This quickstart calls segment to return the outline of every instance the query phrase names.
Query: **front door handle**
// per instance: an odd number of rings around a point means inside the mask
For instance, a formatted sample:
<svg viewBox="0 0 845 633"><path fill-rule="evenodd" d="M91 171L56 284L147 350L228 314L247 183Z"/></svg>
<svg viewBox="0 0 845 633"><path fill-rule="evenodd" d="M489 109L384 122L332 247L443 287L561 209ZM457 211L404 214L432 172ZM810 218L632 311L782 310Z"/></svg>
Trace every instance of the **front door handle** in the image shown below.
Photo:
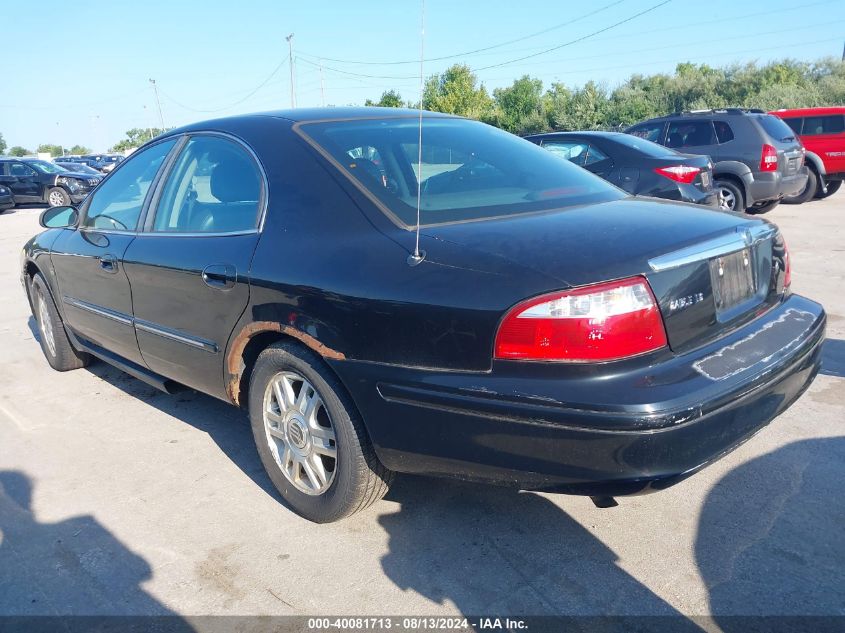
<svg viewBox="0 0 845 633"><path fill-rule="evenodd" d="M106 272L112 273L116 273L118 268L117 260L115 256L110 254L106 254L98 258L100 262L101 269Z"/></svg>
<svg viewBox="0 0 845 633"><path fill-rule="evenodd" d="M214 264L206 267L202 272L202 278L205 284L212 288L224 290L234 288L236 277L236 270L234 266L223 264Z"/></svg>

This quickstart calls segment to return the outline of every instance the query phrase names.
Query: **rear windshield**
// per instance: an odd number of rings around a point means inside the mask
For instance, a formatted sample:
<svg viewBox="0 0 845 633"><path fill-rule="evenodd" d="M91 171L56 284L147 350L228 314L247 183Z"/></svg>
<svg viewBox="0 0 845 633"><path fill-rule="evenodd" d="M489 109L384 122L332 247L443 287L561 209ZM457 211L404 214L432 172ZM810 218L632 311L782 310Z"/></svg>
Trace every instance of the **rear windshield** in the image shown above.
<svg viewBox="0 0 845 633"><path fill-rule="evenodd" d="M757 119L767 134L777 141L787 141L795 139L795 134L791 128L781 119L772 115L763 115Z"/></svg>
<svg viewBox="0 0 845 633"><path fill-rule="evenodd" d="M624 197L624 193L583 169L559 158L530 142L482 123L461 119L423 118L421 170L419 163L419 123L417 117L401 118L334 121L303 124L300 128L302 134L315 143L396 222L407 228L416 224L418 179L421 191L420 222L425 225L492 218L614 200Z"/></svg>
<svg viewBox="0 0 845 633"><path fill-rule="evenodd" d="M610 140L655 158L674 158L680 155L676 151L640 137L620 133L609 136Z"/></svg>

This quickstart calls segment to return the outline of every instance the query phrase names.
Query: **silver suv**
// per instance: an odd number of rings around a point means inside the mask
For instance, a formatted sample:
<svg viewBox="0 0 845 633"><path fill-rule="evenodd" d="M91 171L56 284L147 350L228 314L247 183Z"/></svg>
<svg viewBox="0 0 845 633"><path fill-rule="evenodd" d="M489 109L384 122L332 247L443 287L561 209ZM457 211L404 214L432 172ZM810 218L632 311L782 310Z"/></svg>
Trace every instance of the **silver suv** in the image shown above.
<svg viewBox="0 0 845 633"><path fill-rule="evenodd" d="M756 214L765 213L776 207L784 197L800 192L806 184L808 173L804 163L804 149L794 133L782 120L761 110L733 108L684 112L651 119L628 128L626 132L686 153L709 155L714 163L713 172L721 209Z"/></svg>

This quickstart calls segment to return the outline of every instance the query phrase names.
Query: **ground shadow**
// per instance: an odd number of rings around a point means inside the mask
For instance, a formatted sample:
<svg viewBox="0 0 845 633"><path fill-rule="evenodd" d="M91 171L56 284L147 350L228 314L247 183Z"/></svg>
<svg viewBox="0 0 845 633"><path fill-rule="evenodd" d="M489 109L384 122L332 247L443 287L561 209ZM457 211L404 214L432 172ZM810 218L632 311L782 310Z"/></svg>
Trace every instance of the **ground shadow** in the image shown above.
<svg viewBox="0 0 845 633"><path fill-rule="evenodd" d="M585 528L545 497L504 488L401 475L387 497L402 504L400 511L378 517L389 538L389 552L381 559L384 572L401 589L414 591L441 605L451 601L463 615L524 616L528 615L603 616L672 616L671 621L662 623L674 631L701 631L697 626L616 564L617 556ZM625 622L619 619L601 622L601 630L618 630ZM595 623L580 622L592 631ZM577 629L579 621L567 623Z"/></svg>
<svg viewBox="0 0 845 633"><path fill-rule="evenodd" d="M132 552L90 515L78 516L53 523L40 523L31 508L32 484L28 476L17 470L5 470L0 472L0 610L5 625L10 625L9 616L62 616L62 622L52 622L57 631L66 628L65 618L72 616L166 616L169 631L192 631L191 627L142 589L140 585L151 577L151 568L145 560ZM19 623L24 628L33 621L22 619Z"/></svg>
<svg viewBox="0 0 845 633"><path fill-rule="evenodd" d="M845 500L841 486L845 478L845 437L798 441L737 467L718 482L708 495L701 515L695 549L697 562L710 594L711 612L724 632L749 630L747 621L729 616L839 616L839 620L829 620L826 625L841 626L841 617L845 612ZM783 630L773 621L767 623L767 630ZM828 630L824 622L815 621L815 630Z"/></svg>
<svg viewBox="0 0 845 633"><path fill-rule="evenodd" d="M838 377L845 377L845 341L837 339L827 338L823 344L822 355L822 366L820 374Z"/></svg>

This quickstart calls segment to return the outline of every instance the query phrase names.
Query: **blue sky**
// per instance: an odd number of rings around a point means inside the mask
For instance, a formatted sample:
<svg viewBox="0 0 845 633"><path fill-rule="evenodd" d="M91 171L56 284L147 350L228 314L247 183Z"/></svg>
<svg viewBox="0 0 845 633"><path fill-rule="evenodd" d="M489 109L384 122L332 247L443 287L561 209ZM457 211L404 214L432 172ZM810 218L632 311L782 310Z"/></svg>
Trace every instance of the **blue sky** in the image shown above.
<svg viewBox="0 0 845 633"><path fill-rule="evenodd" d="M101 151L121 139L126 129L158 124L158 115L149 78L157 79L166 126L233 114L282 108L290 106L290 81L285 36L293 32L298 106L321 105L319 60L322 56L326 104L360 104L392 87L413 101L417 99L419 63L363 64L349 62L412 62L419 59L420 4L419 0L370 0L354 3L331 0L292 3L278 0L219 0L193 1L163 0L76 2L41 0L37 11L27 2L4 3L2 14L6 58L0 89L0 130L8 144L32 149L40 143L83 144ZM672 0L636 18L661 0L594 0L590 2L524 0L426 0L425 58L454 57L425 63L426 76L457 62L468 63L491 91L526 73L550 83L557 80L576 87L592 79L613 87L632 74L671 71L679 61L704 62L714 65L788 57L804 60L841 55L845 31L842 0L693 0ZM510 61L586 37L581 41L517 62ZM539 35L477 53L463 54L501 44L542 31ZM66 13L66 19L44 19Z"/></svg>

